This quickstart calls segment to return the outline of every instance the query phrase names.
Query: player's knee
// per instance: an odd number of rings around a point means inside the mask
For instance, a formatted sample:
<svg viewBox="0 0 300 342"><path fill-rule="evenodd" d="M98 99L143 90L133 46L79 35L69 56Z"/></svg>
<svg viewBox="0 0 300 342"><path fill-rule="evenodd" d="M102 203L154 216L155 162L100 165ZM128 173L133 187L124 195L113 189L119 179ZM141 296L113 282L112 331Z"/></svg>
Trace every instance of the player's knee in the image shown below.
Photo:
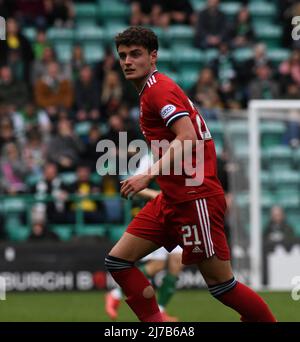
<svg viewBox="0 0 300 342"><path fill-rule="evenodd" d="M134 263L126 260L109 255L107 255L105 259L105 266L107 270L111 273L112 272L116 272L131 268L134 266Z"/></svg>
<svg viewBox="0 0 300 342"><path fill-rule="evenodd" d="M237 282L235 278L234 277L229 280L225 282L220 283L213 285L208 285L209 293L210 291L211 295L218 299L220 296L228 292L234 288L237 284Z"/></svg>
<svg viewBox="0 0 300 342"><path fill-rule="evenodd" d="M144 298L148 299L152 298L155 294L155 292L152 286L150 285L148 286L144 289L142 294Z"/></svg>

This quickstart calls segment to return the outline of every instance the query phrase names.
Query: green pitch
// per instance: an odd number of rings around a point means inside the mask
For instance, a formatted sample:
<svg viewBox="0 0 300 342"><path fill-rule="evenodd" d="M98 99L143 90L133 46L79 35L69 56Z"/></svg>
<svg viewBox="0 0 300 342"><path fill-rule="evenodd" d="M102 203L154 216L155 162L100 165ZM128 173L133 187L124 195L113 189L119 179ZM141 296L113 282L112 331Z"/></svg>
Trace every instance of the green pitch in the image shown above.
<svg viewBox="0 0 300 342"><path fill-rule="evenodd" d="M84 293L80 292L62 293L8 293L6 297L6 301L0 301L0 321L18 321L37 322L39 321L50 322L110 322L104 311L104 292L94 292ZM239 321L239 316L232 310L224 306L209 295L207 291L201 290L192 290L188 291L178 291L173 298L168 308L168 312L179 317L181 321L192 322L235 322ZM300 321L300 301L293 301L289 292L274 292L272 293L261 293L262 296L271 307L276 316L279 321ZM135 317L127 307L126 303L122 302L120 309L119 321L136 321Z"/></svg>

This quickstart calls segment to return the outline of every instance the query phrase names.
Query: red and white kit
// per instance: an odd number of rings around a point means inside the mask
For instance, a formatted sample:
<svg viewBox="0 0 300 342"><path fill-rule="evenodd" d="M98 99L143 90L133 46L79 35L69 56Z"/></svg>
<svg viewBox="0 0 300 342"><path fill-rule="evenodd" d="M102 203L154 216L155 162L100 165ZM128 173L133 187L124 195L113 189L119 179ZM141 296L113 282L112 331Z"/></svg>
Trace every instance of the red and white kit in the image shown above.
<svg viewBox="0 0 300 342"><path fill-rule="evenodd" d="M170 129L171 125L178 119L184 116L189 116L195 129L198 140L204 141L204 177L201 185L191 186L186 186L187 175L173 175L175 174L157 176L156 180L163 193L151 201L140 211L127 228L127 232L152 241L158 245L166 247L170 251L177 245L183 246L183 264L191 264L216 254L220 259L228 260L230 255L224 231L224 218L226 207L223 189L217 177L215 145L204 120L192 103L182 90L175 82L165 75L160 73L155 70L148 78L140 94L140 126L146 140L150 144L152 140L160 141L165 139L169 142L173 141L176 136ZM196 153L193 149L193 165L196 165Z"/></svg>

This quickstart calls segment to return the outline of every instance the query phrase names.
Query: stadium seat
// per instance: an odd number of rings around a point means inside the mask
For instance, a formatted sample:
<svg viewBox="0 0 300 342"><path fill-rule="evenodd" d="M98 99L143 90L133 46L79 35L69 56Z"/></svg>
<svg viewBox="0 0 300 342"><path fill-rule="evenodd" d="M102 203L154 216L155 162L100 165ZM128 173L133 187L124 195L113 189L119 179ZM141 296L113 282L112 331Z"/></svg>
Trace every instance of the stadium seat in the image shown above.
<svg viewBox="0 0 300 342"><path fill-rule="evenodd" d="M189 47L193 45L194 41L194 30L191 26L183 25L171 25L165 32L165 39L166 39L170 42L172 42L172 46L173 50L174 50L176 46L179 50L180 47Z"/></svg>
<svg viewBox="0 0 300 342"><path fill-rule="evenodd" d="M88 135L88 133L91 127L92 123L89 121L85 121L76 124L74 129L76 134L80 136L84 136Z"/></svg>
<svg viewBox="0 0 300 342"><path fill-rule="evenodd" d="M283 137L285 130L286 132L286 127L284 122L273 122L267 121L261 123L260 126L261 141L261 145L263 148L267 148L271 146L276 146L283 142Z"/></svg>
<svg viewBox="0 0 300 342"><path fill-rule="evenodd" d="M224 2L220 3L220 8L228 18L234 18L237 14L239 11L241 7L241 3L239 2Z"/></svg>
<svg viewBox="0 0 300 342"><path fill-rule="evenodd" d="M267 52L267 54L269 58L273 63L276 67L277 66L283 61L288 59L290 55L290 51L289 49L281 48L269 48Z"/></svg>
<svg viewBox="0 0 300 342"><path fill-rule="evenodd" d="M58 43L69 43L69 44L73 43L74 37L74 33L73 29L63 28L49 28L47 32L47 38L52 42L55 44Z"/></svg>
<svg viewBox="0 0 300 342"><path fill-rule="evenodd" d="M49 228L50 231L52 231L57 234L60 240L65 241L69 241L73 234L73 227L69 225L60 225L56 224L58 225L51 225Z"/></svg>
<svg viewBox="0 0 300 342"><path fill-rule="evenodd" d="M274 170L282 171L283 170L291 170L293 161L291 149L287 146L281 145L283 146L276 146L267 148L264 153L266 157L268 165L268 168L273 171Z"/></svg>
<svg viewBox="0 0 300 342"><path fill-rule="evenodd" d="M102 60L104 56L104 50L102 46L98 43L85 43L83 47L85 59L86 59L87 63L94 63L98 62Z"/></svg>
<svg viewBox="0 0 300 342"><path fill-rule="evenodd" d="M93 236L104 237L106 234L106 226L101 224L97 224L91 225L84 224L82 225L76 225L75 228L75 232L76 236Z"/></svg>
<svg viewBox="0 0 300 342"><path fill-rule="evenodd" d="M126 5L124 2L115 0L99 0L99 4L98 8L99 18L100 19L102 23L113 22L118 22L123 23L125 24L130 16L130 6Z"/></svg>
<svg viewBox="0 0 300 342"><path fill-rule="evenodd" d="M245 61L249 59L253 56L253 49L247 48L238 48L233 52L233 56L236 61L240 63Z"/></svg>
<svg viewBox="0 0 300 342"><path fill-rule="evenodd" d="M254 18L258 18L258 17L265 20L265 22L270 22L276 18L277 13L276 4L272 1L267 2L265 1L251 1L249 5L249 11L252 17Z"/></svg>
<svg viewBox="0 0 300 342"><path fill-rule="evenodd" d="M171 60L171 53L169 49L165 49L163 48L158 50L158 61L157 65L159 70L161 71L161 68L170 68Z"/></svg>
<svg viewBox="0 0 300 342"><path fill-rule="evenodd" d="M59 62L64 63L66 63L70 61L72 54L72 50L73 48L72 43L69 43L59 42L54 44L54 49L55 51Z"/></svg>
<svg viewBox="0 0 300 342"><path fill-rule="evenodd" d="M199 49L193 48L192 47L183 49L182 49L179 54L178 51L175 46L175 48L171 50L172 56L172 60L175 67L178 72L179 69L183 70L183 68L188 69L196 70L200 70L203 66L205 62L205 56Z"/></svg>
<svg viewBox="0 0 300 342"><path fill-rule="evenodd" d="M184 68L179 71L179 77L178 82L181 87L185 90L188 90L192 88L196 82L198 78L199 72L199 70L187 69Z"/></svg>
<svg viewBox="0 0 300 342"><path fill-rule="evenodd" d="M282 29L283 28L278 25L270 24L264 24L266 25L261 25L255 26L254 24L254 29L257 39L264 42L268 47L269 48L280 47L281 43L282 33Z"/></svg>
<svg viewBox="0 0 300 342"><path fill-rule="evenodd" d="M82 4L75 4L75 18L76 26L79 26L84 27L96 24L97 18L97 5L93 3L86 3Z"/></svg>
<svg viewBox="0 0 300 342"><path fill-rule="evenodd" d="M14 241L23 241L25 240L29 237L30 233L30 227L28 226L23 226L21 222L18 214L12 213L6 213L5 218L5 231L7 236L9 240Z"/></svg>
<svg viewBox="0 0 300 342"><path fill-rule="evenodd" d="M207 49L206 49L204 53L205 57L205 62L209 64L214 59L218 56L218 51L217 49L209 48Z"/></svg>
<svg viewBox="0 0 300 342"><path fill-rule="evenodd" d="M298 188L300 184L300 175L298 171L286 170L279 170L275 169L272 171L271 180L273 186L277 191L283 190L286 192L291 192L291 193L295 191L298 192Z"/></svg>
<svg viewBox="0 0 300 342"><path fill-rule="evenodd" d="M77 177L75 172L63 172L59 174L59 178L61 179L64 184L68 185L74 183L76 181Z"/></svg>
<svg viewBox="0 0 300 342"><path fill-rule="evenodd" d="M103 42L104 38L104 33L103 29L97 26L85 26L79 28L81 29L77 29L74 34L76 42L83 43L96 43L100 44Z"/></svg>
<svg viewBox="0 0 300 342"><path fill-rule="evenodd" d="M205 8L206 4L206 0L191 0L190 2L193 8L193 10L197 12Z"/></svg>
<svg viewBox="0 0 300 342"><path fill-rule="evenodd" d="M106 44L108 44L112 45L115 36L119 33L123 31L127 28L127 26L121 23L118 24L107 22L103 28L105 33L105 37L104 37Z"/></svg>
<svg viewBox="0 0 300 342"><path fill-rule="evenodd" d="M36 32L37 34L36 28L32 27L26 27L22 29L22 32L25 36L31 43L35 41L36 37Z"/></svg>
<svg viewBox="0 0 300 342"><path fill-rule="evenodd" d="M125 231L127 227L127 224L126 226L122 225L116 225L112 224L107 226L107 233L109 238L113 243L119 240L122 235Z"/></svg>

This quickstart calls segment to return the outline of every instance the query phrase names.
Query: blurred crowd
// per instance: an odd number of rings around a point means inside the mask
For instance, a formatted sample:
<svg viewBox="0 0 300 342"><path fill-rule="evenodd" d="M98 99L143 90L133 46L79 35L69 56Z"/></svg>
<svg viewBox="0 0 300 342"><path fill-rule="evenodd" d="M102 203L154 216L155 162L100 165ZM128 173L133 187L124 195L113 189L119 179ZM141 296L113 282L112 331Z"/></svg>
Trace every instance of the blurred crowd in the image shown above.
<svg viewBox="0 0 300 342"><path fill-rule="evenodd" d="M104 177L95 181L96 165L99 155L96 151L96 146L100 139L110 139L117 143L119 131L128 131L128 142L141 137L138 128L138 97L133 86L125 82L112 48L113 42L106 47L104 58L95 63L88 63L83 47L79 44L73 45L72 58L63 64L57 57L55 49L47 35L49 28L71 28L76 26L74 5L83 1L61 0L0 0L0 15L6 18L6 40L0 41L0 193L10 195L28 193L59 194L58 201L46 207L48 217L53 222L74 222L74 204L67 202L67 194L93 193L116 194L119 189L119 177ZM216 109L244 109L250 99L298 99L300 95L300 51L290 37L291 27L291 17L300 12L298 1L278 0L279 22L285 27L281 45L291 49L290 57L276 66L269 58L267 46L256 38L248 8L248 1L242 1L243 5L233 20L229 20L221 9L219 0L208 0L202 10L195 12L190 1L155 0L123 1L132 9L127 25L150 25L165 29L174 24L186 25L194 28L194 47L204 50L210 48L218 49L218 54L200 71L196 81L187 91L190 97L199 108L207 119L217 120ZM103 222L106 209L100 209L102 203L88 202L83 204L87 222ZM254 48L254 56L243 62L236 60L232 53L233 49L242 47ZM63 182L60 176L70 172L74 173L77 180L70 186ZM24 33L25 27L33 27L38 31L33 41L29 40Z"/></svg>

